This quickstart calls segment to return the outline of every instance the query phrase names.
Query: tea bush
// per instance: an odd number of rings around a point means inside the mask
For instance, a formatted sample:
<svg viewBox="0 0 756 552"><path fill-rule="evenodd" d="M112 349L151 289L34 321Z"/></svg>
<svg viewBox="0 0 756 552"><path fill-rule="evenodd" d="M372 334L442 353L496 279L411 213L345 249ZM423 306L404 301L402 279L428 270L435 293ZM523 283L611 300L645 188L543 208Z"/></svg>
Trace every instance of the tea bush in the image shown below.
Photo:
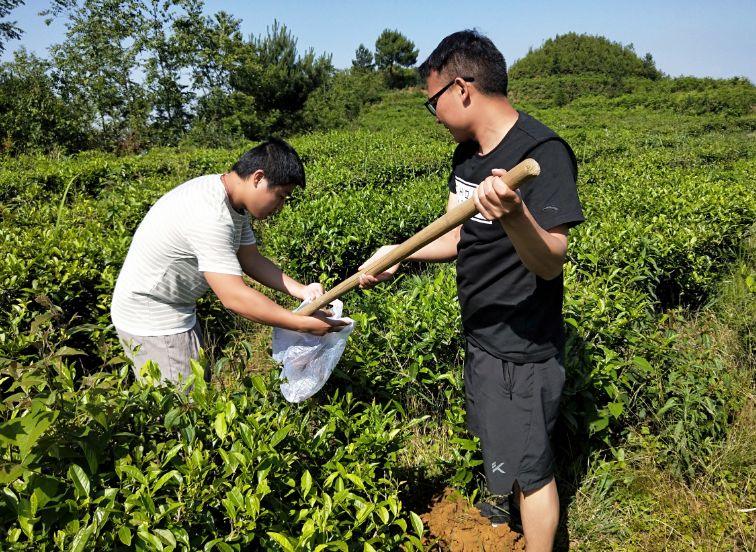
<svg viewBox="0 0 756 552"><path fill-rule="evenodd" d="M404 240L434 220L445 207L447 193L439 179L417 178L405 185L389 191L375 186L363 186L351 189L345 189L338 193L328 191L300 199L288 212L284 212L273 222L264 226L261 232L265 250L277 258L285 269L308 281L323 280L327 285L350 276L380 245Z"/></svg>
<svg viewBox="0 0 756 552"><path fill-rule="evenodd" d="M151 378L160 377L156 367L146 366L146 384L129 384L129 367L78 377L68 356L76 352L59 348L42 360L27 366L7 361L0 368L0 383L7 389L0 438L4 453L0 482L4 485L0 513L0 524L8 529L4 549L27 549L27 545L53 543L60 549L190 549L331 550L374 549L421 548L422 525L417 517L403 508L399 493L402 483L395 474L396 458L408 425L399 423L395 407L362 402L336 392L318 408L300 407L283 402L270 377L237 375L238 379L223 389L205 384L202 365L195 363L188 393L171 385L153 387Z"/></svg>
<svg viewBox="0 0 756 552"><path fill-rule="evenodd" d="M349 299L350 314L357 322L359 331L355 333L340 365L355 394L363 393L398 399L410 416L431 415L437 420L443 418L445 409L460 399L455 389L461 387L461 369L463 340L459 330L461 322L456 295L456 281L453 267L446 266L438 269L430 269L414 276L404 277L386 287L363 292L361 297ZM455 390L450 396L450 386Z"/></svg>

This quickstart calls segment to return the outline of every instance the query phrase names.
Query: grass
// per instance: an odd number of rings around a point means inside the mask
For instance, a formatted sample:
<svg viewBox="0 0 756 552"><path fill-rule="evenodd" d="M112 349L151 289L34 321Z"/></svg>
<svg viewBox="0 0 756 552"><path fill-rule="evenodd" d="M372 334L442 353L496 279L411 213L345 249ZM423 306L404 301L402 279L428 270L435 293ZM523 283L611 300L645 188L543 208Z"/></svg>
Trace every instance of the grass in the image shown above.
<svg viewBox="0 0 756 552"><path fill-rule="evenodd" d="M684 346L700 348L700 336L708 336L710 349L736 381L741 405L724 439L712 445L710 453L698 459L696 477L685 479L675 476L665 467L666 459L659 456L659 444L638 432L629 432L625 457L609 462L597 461L588 467L586 476L577 485L577 490L569 508L569 530L570 548L577 550L611 550L646 551L665 550L756 551L756 406L754 336L756 329L756 290L753 283L756 272L756 237L753 230L743 241L739 258L721 285L720 291L710 304L690 317L680 332Z"/></svg>
<svg viewBox="0 0 756 552"><path fill-rule="evenodd" d="M751 393L727 438L708 459L709 463L707 470L691 482L684 482L660 468L654 458L639 453L613 474L619 479L609 497L591 496L590 482L576 512L593 532L581 535L578 549L593 550L613 549L647 551L660 550L675 550L748 551L756 549L755 513L746 511L756 503L756 399ZM609 529L608 534L601 534L600 528Z"/></svg>

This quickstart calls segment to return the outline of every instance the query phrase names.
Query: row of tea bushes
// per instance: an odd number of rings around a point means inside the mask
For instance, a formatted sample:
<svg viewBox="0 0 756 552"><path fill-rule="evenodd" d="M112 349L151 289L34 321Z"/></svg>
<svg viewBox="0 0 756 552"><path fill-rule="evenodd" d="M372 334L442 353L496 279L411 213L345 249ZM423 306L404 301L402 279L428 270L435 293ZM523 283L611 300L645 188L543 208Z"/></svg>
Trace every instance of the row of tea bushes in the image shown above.
<svg viewBox="0 0 756 552"><path fill-rule="evenodd" d="M399 495L403 485L396 462L404 437L395 407L358 401L348 394L335 393L316 407L285 404L271 378L247 375L231 367L224 387L208 386L203 380L203 367L196 362L188 393L172 386L153 387L151 378L160 376L156 366L146 367L146 384L128 384L128 366L83 377L76 373L67 351L60 350L26 367L14 362L0 366L0 381L8 393L1 407L0 443L4 449L0 509L3 549L120 550L352 550L357 542L360 550L422 549L423 525L418 516L405 508Z"/></svg>
<svg viewBox="0 0 756 552"><path fill-rule="evenodd" d="M83 194L97 196L117 184L141 182L155 178L165 179L167 186L172 187L201 174L227 172L246 149L228 151L201 149L174 150L159 148L144 154L120 157L102 152L84 152L70 157L52 158L41 156L24 156L16 158L3 158L0 168L0 200L4 203L19 198L45 197L59 199L67 188ZM373 132L365 131L333 132L289 140L305 163L308 185L319 192L364 186L393 187L406 180L429 175L438 176L446 171L451 144L448 139L428 141L426 134L419 130L405 134L399 141L391 131Z"/></svg>

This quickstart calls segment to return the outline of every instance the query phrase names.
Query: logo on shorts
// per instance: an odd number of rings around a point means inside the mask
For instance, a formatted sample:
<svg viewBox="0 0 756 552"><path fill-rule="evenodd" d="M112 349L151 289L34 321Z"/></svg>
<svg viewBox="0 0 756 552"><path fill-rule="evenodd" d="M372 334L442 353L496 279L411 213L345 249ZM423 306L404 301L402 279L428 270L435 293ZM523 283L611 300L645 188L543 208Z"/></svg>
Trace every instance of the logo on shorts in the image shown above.
<svg viewBox="0 0 756 552"><path fill-rule="evenodd" d="M496 462L492 462L491 467L492 473L496 473L497 472L502 474L506 474L506 472L503 468L505 462L502 462L498 464Z"/></svg>

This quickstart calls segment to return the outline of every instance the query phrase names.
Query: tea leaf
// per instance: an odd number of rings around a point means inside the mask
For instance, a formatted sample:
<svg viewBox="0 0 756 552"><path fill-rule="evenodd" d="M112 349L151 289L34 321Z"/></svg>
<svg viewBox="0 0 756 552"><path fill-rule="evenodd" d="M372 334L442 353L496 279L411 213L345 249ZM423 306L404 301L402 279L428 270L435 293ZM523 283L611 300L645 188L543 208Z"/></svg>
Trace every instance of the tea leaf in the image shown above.
<svg viewBox="0 0 756 552"><path fill-rule="evenodd" d="M132 534L130 530L125 526L121 526L118 532L118 536L121 543L127 546L131 545L132 538Z"/></svg>
<svg viewBox="0 0 756 552"><path fill-rule="evenodd" d="M307 497L312 486L312 477L309 470L305 470L301 478L301 483L300 487L302 491L302 496Z"/></svg>
<svg viewBox="0 0 756 552"><path fill-rule="evenodd" d="M83 527L78 531L71 544L71 552L82 552L85 548L94 530L94 526L92 524L87 526Z"/></svg>
<svg viewBox="0 0 756 552"><path fill-rule="evenodd" d="M214 427L215 432L221 440L224 440L227 434L227 429L226 418L224 413L218 413L215 418Z"/></svg>
<svg viewBox="0 0 756 552"><path fill-rule="evenodd" d="M77 492L77 496L82 497L88 497L90 492L90 480L82 468L76 464L72 464L68 470L68 476L74 484Z"/></svg>
<svg viewBox="0 0 756 552"><path fill-rule="evenodd" d="M280 533L276 532L270 532L270 531L266 534L270 537L278 544L282 547L285 552L294 552L295 548L294 549L295 543L291 542L287 537Z"/></svg>
<svg viewBox="0 0 756 552"><path fill-rule="evenodd" d="M422 537L424 532L424 526L422 521L420 517L414 512L410 511L409 513L411 522L414 529L418 537Z"/></svg>

